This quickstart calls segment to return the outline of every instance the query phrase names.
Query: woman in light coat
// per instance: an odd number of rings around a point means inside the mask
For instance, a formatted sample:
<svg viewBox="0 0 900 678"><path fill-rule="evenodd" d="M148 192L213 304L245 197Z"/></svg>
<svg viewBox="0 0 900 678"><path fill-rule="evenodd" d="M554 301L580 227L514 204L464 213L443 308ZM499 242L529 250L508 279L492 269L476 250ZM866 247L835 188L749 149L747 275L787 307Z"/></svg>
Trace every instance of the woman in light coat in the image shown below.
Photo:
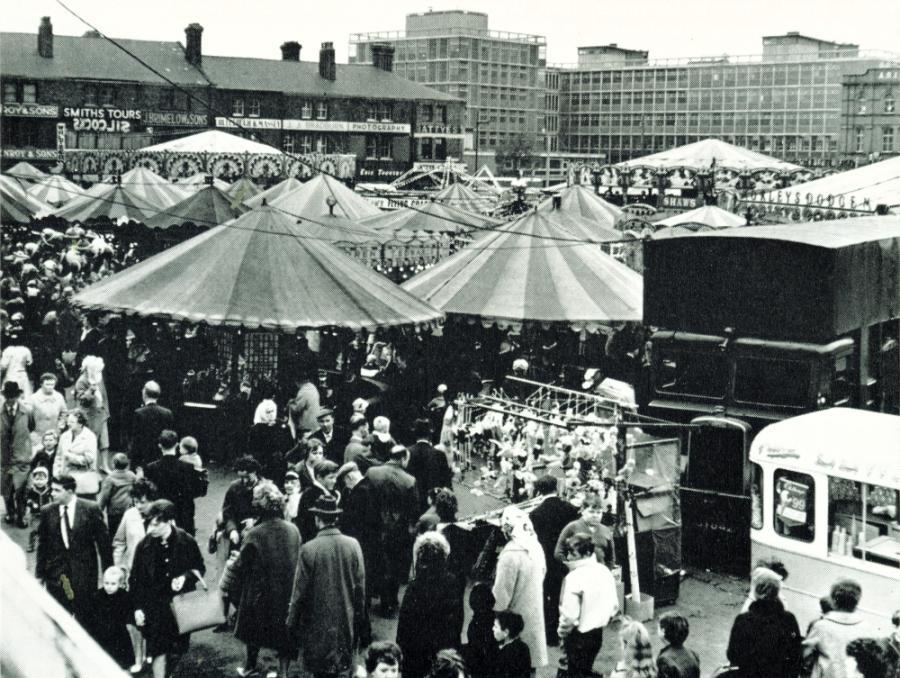
<svg viewBox="0 0 900 678"><path fill-rule="evenodd" d="M495 599L494 611L512 610L522 616L525 626L520 638L528 645L533 669L545 666L548 662L543 605L543 584L546 568L544 553L538 541L529 517L519 507L511 506L505 509L501 517L501 529L509 541L504 547L499 556L494 584L492 591Z"/></svg>
<svg viewBox="0 0 900 678"><path fill-rule="evenodd" d="M77 484L76 491L79 497L93 499L99 491L98 454L98 445L96 436L87 426L87 419L81 411L74 411L67 415L67 430L61 434L54 461L53 476L57 478L64 474L75 476Z"/></svg>
<svg viewBox="0 0 900 678"><path fill-rule="evenodd" d="M74 386L74 395L78 408L85 415L87 427L96 435L99 457L99 466L106 472L110 471L107 457L109 448L108 422L110 411L106 389L103 377L104 361L96 356L85 356L82 362L81 373Z"/></svg>

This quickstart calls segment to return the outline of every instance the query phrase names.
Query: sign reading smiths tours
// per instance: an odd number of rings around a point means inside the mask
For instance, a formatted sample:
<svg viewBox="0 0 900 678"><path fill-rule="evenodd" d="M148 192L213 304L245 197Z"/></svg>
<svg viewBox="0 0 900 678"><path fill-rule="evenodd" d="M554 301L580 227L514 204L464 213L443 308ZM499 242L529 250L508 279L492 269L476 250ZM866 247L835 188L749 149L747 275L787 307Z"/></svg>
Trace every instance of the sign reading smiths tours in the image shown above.
<svg viewBox="0 0 900 678"><path fill-rule="evenodd" d="M142 121L142 115L140 110L128 109L86 107L79 108L64 107L62 116L72 120L72 130L77 131L128 133L134 131L133 125Z"/></svg>

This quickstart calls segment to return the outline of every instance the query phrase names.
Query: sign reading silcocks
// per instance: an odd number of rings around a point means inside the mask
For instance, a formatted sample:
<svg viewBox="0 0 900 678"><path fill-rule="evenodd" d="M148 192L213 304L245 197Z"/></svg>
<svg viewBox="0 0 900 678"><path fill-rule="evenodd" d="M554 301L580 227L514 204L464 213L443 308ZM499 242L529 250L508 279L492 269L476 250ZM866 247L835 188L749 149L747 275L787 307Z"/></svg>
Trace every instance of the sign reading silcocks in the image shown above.
<svg viewBox="0 0 900 678"><path fill-rule="evenodd" d="M73 131L109 132L128 133L134 131L133 125L142 121L141 111L133 109L101 108L88 107L80 108L64 107L63 112L63 117L72 119L72 127Z"/></svg>

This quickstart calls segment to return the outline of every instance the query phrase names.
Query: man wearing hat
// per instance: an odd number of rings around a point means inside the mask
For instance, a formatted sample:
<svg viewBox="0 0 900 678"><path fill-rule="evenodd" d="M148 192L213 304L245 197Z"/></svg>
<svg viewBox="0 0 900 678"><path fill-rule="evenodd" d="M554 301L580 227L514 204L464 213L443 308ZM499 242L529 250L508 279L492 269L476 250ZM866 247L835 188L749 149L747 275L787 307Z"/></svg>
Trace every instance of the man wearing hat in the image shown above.
<svg viewBox="0 0 900 678"><path fill-rule="evenodd" d="M25 492L32 456L32 444L30 434L30 418L20 400L23 392L19 384L13 381L5 381L2 390L3 402L0 414L0 475L0 484L2 484L2 495L6 503L5 521L9 524L16 524L20 527L25 527Z"/></svg>
<svg viewBox="0 0 900 678"><path fill-rule="evenodd" d="M427 498L431 490L438 487L444 487L452 490L452 473L446 455L433 447L431 441L432 429L430 421L424 418L415 420L414 429L416 443L409 448L409 461L406 467L406 471L415 478L418 493L420 514L427 510Z"/></svg>
<svg viewBox="0 0 900 678"><path fill-rule="evenodd" d="M331 409L324 407L320 409L316 419L318 424L318 428L310 434L309 439L318 439L323 443L325 452L325 458L339 465L343 463L343 451L339 446L335 435L334 424L334 415Z"/></svg>
<svg viewBox="0 0 900 678"><path fill-rule="evenodd" d="M318 678L346 675L351 667L354 655L360 643L360 632L366 620L365 595L365 572L362 550L356 540L341 533L337 526L340 510L334 497L323 494L310 511L314 514L318 532L315 538L301 546L287 618L287 626L299 638L306 670Z"/></svg>

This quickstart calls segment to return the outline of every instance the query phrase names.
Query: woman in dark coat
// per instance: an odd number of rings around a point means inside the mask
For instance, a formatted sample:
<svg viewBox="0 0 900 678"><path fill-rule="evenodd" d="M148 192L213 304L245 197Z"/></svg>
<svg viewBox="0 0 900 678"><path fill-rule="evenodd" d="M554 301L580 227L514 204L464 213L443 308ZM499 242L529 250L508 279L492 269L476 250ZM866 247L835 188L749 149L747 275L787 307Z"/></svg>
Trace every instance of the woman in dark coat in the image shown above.
<svg viewBox="0 0 900 678"><path fill-rule="evenodd" d="M446 565L451 548L443 535L432 531L419 536L414 545L415 572L413 580L409 584L400 607L396 639L404 654L403 678L421 678L428 674L435 654L442 649L459 648L464 615L463 603L464 591Z"/></svg>
<svg viewBox="0 0 900 678"><path fill-rule="evenodd" d="M129 586L135 608L135 622L147 641L147 656L154 657L152 666L154 678L164 678L172 673L174 666L189 646L190 634L180 635L169 604L175 595L195 590L198 580L206 570L197 542L186 532L175 526L175 506L169 500L157 500L149 508L147 514L148 521L147 534L137 547L129 580Z"/></svg>
<svg viewBox="0 0 900 678"><path fill-rule="evenodd" d="M311 485L302 490L299 502L296 523L304 544L316 537L317 531L313 509L318 499L324 496L330 496L340 503L340 494L335 488L337 480L338 465L330 460L325 459L315 462L311 476Z"/></svg>
<svg viewBox="0 0 900 678"><path fill-rule="evenodd" d="M274 482L277 487L283 487L285 473L287 469L286 455L294 448L294 441L288 428L278 422L276 402L269 400L264 400L258 405L254 418L254 423L248 435L247 452L259 462L261 467L261 476Z"/></svg>
<svg viewBox="0 0 900 678"><path fill-rule="evenodd" d="M297 646L285 624L301 542L300 535L296 526L283 519L285 498L272 482L263 481L253 489L253 507L259 522L246 534L235 569L239 600L235 636L247 645L247 657L243 669L239 669L239 675L249 675L255 671L260 647L273 649L278 653L280 678L286 678L290 662L297 657Z"/></svg>
<svg viewBox="0 0 900 678"><path fill-rule="evenodd" d="M776 576L759 578L754 587L756 600L751 604L749 610L736 618L732 628L727 653L728 661L739 668L738 677L743 678L797 678L801 668L801 637L799 627L794 615L786 611L779 599L780 581Z"/></svg>

